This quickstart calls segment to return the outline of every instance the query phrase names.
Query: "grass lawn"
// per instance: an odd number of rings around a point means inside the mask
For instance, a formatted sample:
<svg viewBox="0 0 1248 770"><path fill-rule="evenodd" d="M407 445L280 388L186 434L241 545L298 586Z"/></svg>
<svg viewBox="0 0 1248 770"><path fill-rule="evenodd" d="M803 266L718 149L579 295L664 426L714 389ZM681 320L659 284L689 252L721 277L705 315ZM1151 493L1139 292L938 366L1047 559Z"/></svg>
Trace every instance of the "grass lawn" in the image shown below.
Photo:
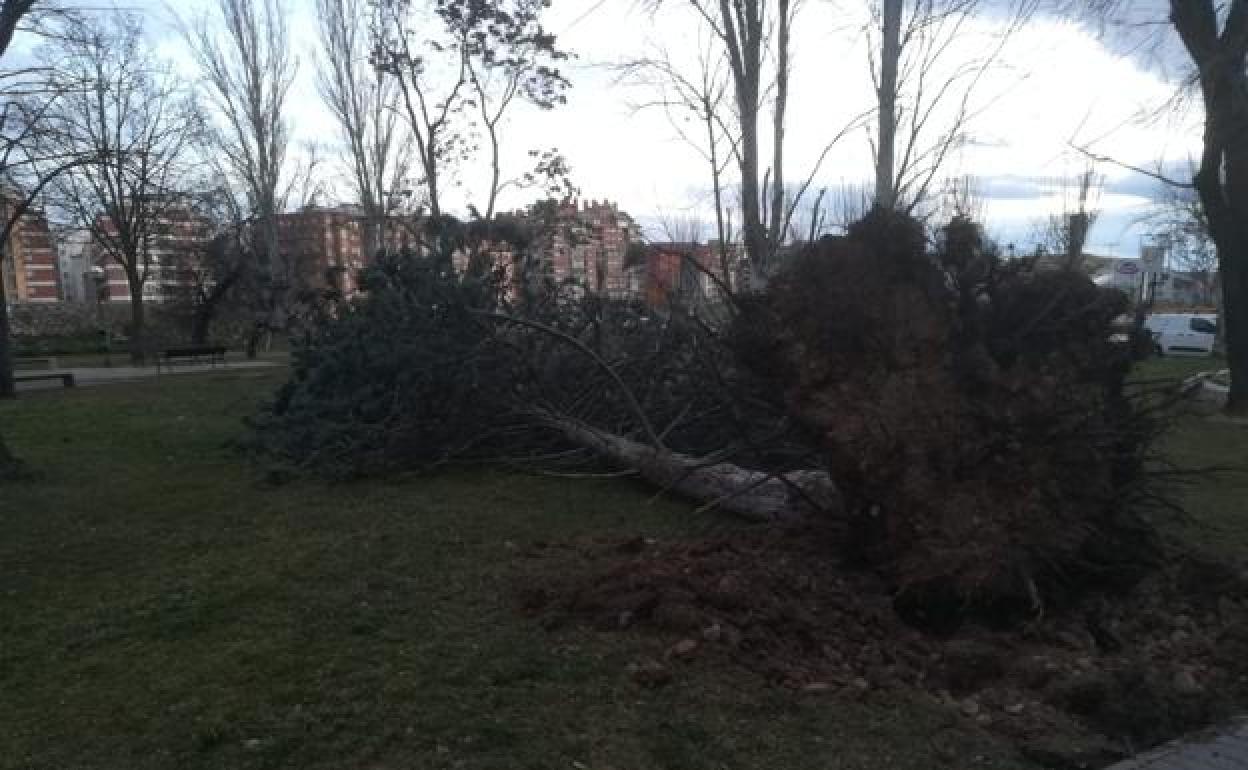
<svg viewBox="0 0 1248 770"><path fill-rule="evenodd" d="M1209 476L1195 479L1185 493L1185 504L1192 516L1181 534L1192 543L1222 557L1242 561L1248 560L1248 425L1234 424L1218 418L1190 417L1181 421L1166 441L1165 449L1174 461L1187 468L1215 468L1224 470ZM1226 367L1225 359L1193 356L1188 357L1152 358L1140 365L1136 376L1141 380L1154 381L1180 379L1201 372L1221 370Z"/></svg>
<svg viewBox="0 0 1248 770"><path fill-rule="evenodd" d="M1180 379L1198 373L1226 369L1226 359L1219 356L1168 356L1150 358L1140 364L1136 370L1136 377L1145 380L1159 380Z"/></svg>
<svg viewBox="0 0 1248 770"><path fill-rule="evenodd" d="M648 493L625 482L569 482L484 472L334 486L304 481L276 488L223 445L243 430L239 421L277 382L281 372L237 372L38 394L0 405L0 428L15 450L44 475L40 482L0 489L0 768L368 768L588 768L596 769L1022 767L1006 745L956 725L948 712L871 692L862 699L798 694L766 686L753 675L691 664L669 688L643 690L626 675L626 665L656 651L656 640L573 629L545 632L515 609L524 564L514 545L595 535L677 536L726 526L674 502L649 503ZM1243 452L1246 434L1226 434Z"/></svg>

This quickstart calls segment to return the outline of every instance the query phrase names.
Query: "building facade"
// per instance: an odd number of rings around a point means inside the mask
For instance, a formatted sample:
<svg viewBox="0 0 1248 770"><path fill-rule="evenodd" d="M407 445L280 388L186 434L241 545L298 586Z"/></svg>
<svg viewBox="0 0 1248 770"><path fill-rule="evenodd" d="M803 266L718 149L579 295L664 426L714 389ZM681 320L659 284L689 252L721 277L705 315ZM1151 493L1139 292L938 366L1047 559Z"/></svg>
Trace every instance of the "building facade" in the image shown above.
<svg viewBox="0 0 1248 770"><path fill-rule="evenodd" d="M19 219L11 232L0 267L7 301L12 304L25 303L54 303L60 301L62 296L58 259L49 225L42 211L31 208ZM6 220L15 203L7 199L0 206Z"/></svg>
<svg viewBox="0 0 1248 770"><path fill-rule="evenodd" d="M632 217L610 202L568 200L563 202L544 202L514 214L515 218L524 222L538 234L537 274L556 283L570 281L592 292L622 299L634 295L637 287L631 271L630 254L642 243L641 230Z"/></svg>
<svg viewBox="0 0 1248 770"><path fill-rule="evenodd" d="M322 207L309 205L298 211L281 214L278 219L279 250L292 266L292 272L298 288L322 288L335 287L348 293L355 290L357 272L365 266L362 225L362 212L355 206Z"/></svg>
<svg viewBox="0 0 1248 770"><path fill-rule="evenodd" d="M141 258L140 270L146 263L148 276L143 288L143 302L166 303L184 297L192 287L194 270L201 264L209 245L213 229L210 221L187 206L172 206L152 223L145 247L147 256ZM131 298L130 285L124 267L97 242L91 246L94 266L103 270L104 287L97 290L102 301L115 302L129 302ZM96 226L102 232L116 232L113 223L102 213L97 220Z"/></svg>
<svg viewBox="0 0 1248 770"><path fill-rule="evenodd" d="M674 302L693 303L715 301L722 291L721 286L732 286L732 275L741 259L740 247L730 244L724 253L717 241L704 244L694 243L654 243L647 245L644 251L644 299L647 305L657 308ZM724 257L727 257L729 276L724 273Z"/></svg>
<svg viewBox="0 0 1248 770"><path fill-rule="evenodd" d="M1089 272L1097 285L1121 290L1133 300L1181 308L1210 308L1218 305L1220 287L1217 273L1163 269L1157 272L1149 272L1146 268L1157 265L1141 258L1088 256Z"/></svg>

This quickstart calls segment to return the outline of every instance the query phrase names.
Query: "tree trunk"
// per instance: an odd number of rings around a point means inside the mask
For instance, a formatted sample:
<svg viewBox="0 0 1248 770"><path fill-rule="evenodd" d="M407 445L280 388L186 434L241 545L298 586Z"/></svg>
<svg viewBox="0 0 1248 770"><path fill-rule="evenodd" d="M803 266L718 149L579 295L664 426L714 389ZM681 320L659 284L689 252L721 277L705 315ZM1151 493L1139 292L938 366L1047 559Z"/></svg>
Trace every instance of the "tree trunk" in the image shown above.
<svg viewBox="0 0 1248 770"><path fill-rule="evenodd" d="M742 116L741 171L742 179L742 218L744 243L751 272L752 288L758 289L762 282L762 263L765 257L767 240L762 226L760 210L760 193L758 175L758 158L757 117L756 112L751 121Z"/></svg>
<svg viewBox="0 0 1248 770"><path fill-rule="evenodd" d="M363 242L363 260L365 264L372 264L385 247L386 242L385 227L385 212L377 207L377 203L365 207Z"/></svg>
<svg viewBox="0 0 1248 770"><path fill-rule="evenodd" d="M145 363L146 354L145 335L145 311L143 299L143 285L137 278L132 276L129 282L130 286L131 304L130 355L132 365L141 366Z"/></svg>
<svg viewBox="0 0 1248 770"><path fill-rule="evenodd" d="M608 433L570 419L552 416L542 418L546 425L562 434L565 438L625 467L635 470L646 481L681 496L754 521L765 522L797 522L814 514L840 511L843 502L828 474L816 471L797 471L777 476L724 463L707 466L704 459L664 450Z"/></svg>
<svg viewBox="0 0 1248 770"><path fill-rule="evenodd" d="M785 123L789 88L790 6L789 0L779 0L777 11L776 74L775 79L775 96L773 120L773 182L771 208L769 219L771 231L768 244L768 261L773 260L785 238L787 225L784 214L786 197L784 167Z"/></svg>
<svg viewBox="0 0 1248 770"><path fill-rule="evenodd" d="M709 158L713 188L713 199L716 217L716 230L718 242L718 253L723 282L730 292L734 289L734 281L731 272L723 205L723 194L714 115L714 107L709 98L704 97L702 104L708 137Z"/></svg>
<svg viewBox="0 0 1248 770"><path fill-rule="evenodd" d="M491 181L486 212L484 218L486 222L493 222L494 215L501 182L500 145L497 132L497 126L487 117L483 118L489 134L491 157ZM485 100L483 92L480 97L484 106Z"/></svg>
<svg viewBox="0 0 1248 770"><path fill-rule="evenodd" d="M1205 123L1201 161L1194 180L1212 237L1215 243L1222 283L1227 358L1232 380L1226 409L1232 414L1248 415L1248 236L1248 72L1244 69L1248 52L1248 0L1233 0L1228 7L1222 32L1218 33L1219 11L1212 0L1170 0L1171 20L1185 47L1199 71Z"/></svg>
<svg viewBox="0 0 1248 770"><path fill-rule="evenodd" d="M258 356L258 346L265 332L265 327L263 322L257 321L253 325L246 339L245 350L245 355L248 360L255 360Z"/></svg>
<svg viewBox="0 0 1248 770"><path fill-rule="evenodd" d="M739 164L741 180L743 239L753 289L760 288L765 280L763 265L767 258L768 236L763 227L760 183L758 122L760 107L763 23L757 2L747 2L744 9L738 4L734 10L727 0L720 0L722 26L721 34L728 49L740 126Z"/></svg>
<svg viewBox="0 0 1248 770"><path fill-rule="evenodd" d="M1248 242L1244 242L1233 258L1223 260L1223 317L1225 328L1225 350L1231 377L1227 409L1229 413L1237 415L1248 415L1248 271L1243 262L1243 255L1248 254Z"/></svg>
<svg viewBox="0 0 1248 770"><path fill-rule="evenodd" d="M0 399L11 399L16 397L16 393L13 372L14 361L12 351L12 343L6 293L2 272L0 272ZM4 265L0 261L0 271Z"/></svg>
<svg viewBox="0 0 1248 770"><path fill-rule="evenodd" d="M1065 258L1067 270L1076 271L1082 271L1084 264L1084 249L1090 224L1090 217L1084 210L1067 216L1067 245Z"/></svg>
<svg viewBox="0 0 1248 770"><path fill-rule="evenodd" d="M209 304L203 304L193 312L191 321L190 338L191 345L203 345L207 343L210 325L215 313L215 305Z"/></svg>
<svg viewBox="0 0 1248 770"><path fill-rule="evenodd" d="M883 0L880 60L880 77L878 85L878 104L879 118L876 166L875 204L891 209L897 206L895 173L896 133L896 106L899 62L901 54L900 33L905 0Z"/></svg>
<svg viewBox="0 0 1248 770"><path fill-rule="evenodd" d="M426 183L429 199L428 204L431 219L436 221L441 218L440 196L437 161L435 160L425 164ZM431 136L431 152L435 152L436 145L432 144L433 140Z"/></svg>

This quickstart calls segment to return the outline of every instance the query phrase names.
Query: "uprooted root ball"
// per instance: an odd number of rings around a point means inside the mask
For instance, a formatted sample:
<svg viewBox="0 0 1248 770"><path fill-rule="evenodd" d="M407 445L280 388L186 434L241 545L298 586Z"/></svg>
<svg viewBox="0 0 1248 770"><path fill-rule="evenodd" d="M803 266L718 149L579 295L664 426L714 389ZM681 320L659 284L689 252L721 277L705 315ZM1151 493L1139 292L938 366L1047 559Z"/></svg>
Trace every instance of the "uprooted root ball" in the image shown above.
<svg viewBox="0 0 1248 770"><path fill-rule="evenodd" d="M972 223L951 223L936 254L929 252L916 222L877 210L841 238L824 240L797 258L761 293L748 301L730 336L740 363L782 395L787 414L815 434L828 470L854 504L849 550L856 559L883 569L898 589L898 608L922 623L949 624L973 607L1003 618L1021 618L1064 601L1088 586L1129 585L1158 562L1159 544L1144 504L1157 492L1146 471L1150 448L1162 425L1150 401L1128 394L1129 349L1111 339L1114 322L1128 307L1122 293L1098 288L1083 274L1037 271L1029 262L1002 260L986 248Z"/></svg>

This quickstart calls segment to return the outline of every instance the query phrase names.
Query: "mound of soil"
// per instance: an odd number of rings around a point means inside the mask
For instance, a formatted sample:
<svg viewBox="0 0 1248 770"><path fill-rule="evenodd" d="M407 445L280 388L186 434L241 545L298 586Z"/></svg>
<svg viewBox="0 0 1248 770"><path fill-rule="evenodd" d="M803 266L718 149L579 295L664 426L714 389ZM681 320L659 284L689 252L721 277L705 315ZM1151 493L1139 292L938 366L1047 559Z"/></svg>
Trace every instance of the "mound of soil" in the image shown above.
<svg viewBox="0 0 1248 770"><path fill-rule="evenodd" d="M588 624L604 632L644 633L660 639L665 655L637 662L629 672L640 686L662 686L677 681L687 665L728 665L744 668L772 684L805 693L861 697L862 693L894 690L933 699L971 723L1010 738L1029 758L1054 767L1096 766L1223 718L1248 705L1248 574L1190 556L1175 558L1169 566L1122 596L1091 596L1056 617L1037 617L1013 631L966 624L949 634L925 633L904 620L890 587L873 575L843 567L830 558L832 534L814 531L765 529L694 541L664 542L642 539L534 546L525 552L533 580L520 598L524 610L549 628L569 623Z"/></svg>

